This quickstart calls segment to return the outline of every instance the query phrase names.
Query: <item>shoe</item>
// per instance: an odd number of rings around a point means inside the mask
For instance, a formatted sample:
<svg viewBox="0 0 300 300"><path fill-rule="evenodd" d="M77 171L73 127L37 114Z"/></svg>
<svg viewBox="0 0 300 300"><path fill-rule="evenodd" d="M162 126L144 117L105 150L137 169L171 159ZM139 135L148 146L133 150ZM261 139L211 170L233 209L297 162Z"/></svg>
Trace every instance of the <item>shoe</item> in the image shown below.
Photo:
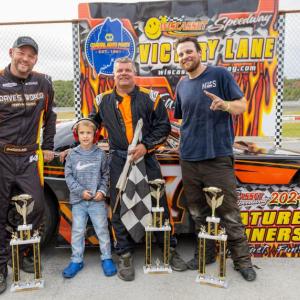
<svg viewBox="0 0 300 300"><path fill-rule="evenodd" d="M19 266L21 270L22 270L27 273L34 273L34 261L32 256L20 256ZM12 261L10 258L8 261L8 264L11 268L12 266Z"/></svg>
<svg viewBox="0 0 300 300"><path fill-rule="evenodd" d="M20 270L21 268L24 272L28 273L32 273L36 272L34 270L34 261L32 256L23 256L23 257L20 261Z"/></svg>
<svg viewBox="0 0 300 300"><path fill-rule="evenodd" d="M101 265L102 263L102 268L105 275L106 276L112 276L116 274L117 272L117 270L115 264L112 259L104 259L103 261L102 259Z"/></svg>
<svg viewBox="0 0 300 300"><path fill-rule="evenodd" d="M79 263L70 262L70 264L64 270L62 274L64 278L72 278L83 268L84 264L83 262Z"/></svg>
<svg viewBox="0 0 300 300"><path fill-rule="evenodd" d="M235 267L235 270L240 272L243 278L247 281L253 281L255 280L257 275L256 274L255 269L254 271L253 267L249 267L243 268Z"/></svg>
<svg viewBox="0 0 300 300"><path fill-rule="evenodd" d="M133 265L133 258L130 252L128 252L126 253L121 255L119 259L118 265L118 269L117 274L119 278L125 281L133 281L135 277L135 271Z"/></svg>
<svg viewBox="0 0 300 300"><path fill-rule="evenodd" d="M198 256L194 256L192 259L187 262L187 265L188 269L193 270L198 270L199 268L199 260ZM216 261L216 257L212 256L206 256L205 259L205 264L208 265L214 263Z"/></svg>
<svg viewBox="0 0 300 300"><path fill-rule="evenodd" d="M6 281L6 277L1 273L0 274L0 294L4 292L6 289L7 285Z"/></svg>
<svg viewBox="0 0 300 300"><path fill-rule="evenodd" d="M170 251L170 265L172 269L172 270L180 272L187 270L187 264L185 262L176 251L174 247L173 249L171 246Z"/></svg>

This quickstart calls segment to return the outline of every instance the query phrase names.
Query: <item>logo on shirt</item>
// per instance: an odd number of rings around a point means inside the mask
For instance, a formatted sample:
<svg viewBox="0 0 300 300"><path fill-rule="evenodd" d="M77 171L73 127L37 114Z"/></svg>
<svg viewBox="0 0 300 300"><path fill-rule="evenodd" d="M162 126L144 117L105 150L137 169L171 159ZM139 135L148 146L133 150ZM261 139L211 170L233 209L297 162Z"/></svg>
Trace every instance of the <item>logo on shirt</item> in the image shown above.
<svg viewBox="0 0 300 300"><path fill-rule="evenodd" d="M101 104L103 98L102 94L98 94L96 97L96 102L98 106Z"/></svg>
<svg viewBox="0 0 300 300"><path fill-rule="evenodd" d="M151 90L150 91L149 96L152 101L155 102L159 94L157 91Z"/></svg>
<svg viewBox="0 0 300 300"><path fill-rule="evenodd" d="M31 155L29 158L29 163L31 163L35 161L38 161L38 155Z"/></svg>
<svg viewBox="0 0 300 300"><path fill-rule="evenodd" d="M3 87L9 87L7 88L12 87L18 86L17 85L17 83L11 82L6 83L2 84Z"/></svg>
<svg viewBox="0 0 300 300"><path fill-rule="evenodd" d="M24 84L27 86L38 85L38 82L36 81L34 82L28 82Z"/></svg>
<svg viewBox="0 0 300 300"><path fill-rule="evenodd" d="M205 90L203 89L207 89L211 88L216 87L217 83L216 84L216 80L211 80L213 81L209 81L202 84L202 89Z"/></svg>
<svg viewBox="0 0 300 300"><path fill-rule="evenodd" d="M79 161L76 166L77 171L78 170L82 170L94 165L96 164L92 163L83 164Z"/></svg>

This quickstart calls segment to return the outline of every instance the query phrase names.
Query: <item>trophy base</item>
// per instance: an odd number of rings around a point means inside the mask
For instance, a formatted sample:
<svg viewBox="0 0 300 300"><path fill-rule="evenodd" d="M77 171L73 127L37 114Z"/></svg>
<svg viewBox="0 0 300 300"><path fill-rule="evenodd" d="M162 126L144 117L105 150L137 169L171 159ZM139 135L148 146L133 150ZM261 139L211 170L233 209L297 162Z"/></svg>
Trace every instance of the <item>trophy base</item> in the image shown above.
<svg viewBox="0 0 300 300"><path fill-rule="evenodd" d="M213 285L219 287L227 288L228 287L228 283L225 279L223 280L217 277L210 275L204 274L202 275L198 274L195 281L198 283L203 283Z"/></svg>
<svg viewBox="0 0 300 300"><path fill-rule="evenodd" d="M159 274L166 273L172 273L172 270L170 266L143 266L144 274L145 274L154 273L152 274L158 273L156 274L161 273Z"/></svg>
<svg viewBox="0 0 300 300"><path fill-rule="evenodd" d="M12 284L10 290L11 292L15 292L27 290L31 290L40 289L44 288L44 279L36 279L38 280L28 281L29 282L24 281L20 281Z"/></svg>

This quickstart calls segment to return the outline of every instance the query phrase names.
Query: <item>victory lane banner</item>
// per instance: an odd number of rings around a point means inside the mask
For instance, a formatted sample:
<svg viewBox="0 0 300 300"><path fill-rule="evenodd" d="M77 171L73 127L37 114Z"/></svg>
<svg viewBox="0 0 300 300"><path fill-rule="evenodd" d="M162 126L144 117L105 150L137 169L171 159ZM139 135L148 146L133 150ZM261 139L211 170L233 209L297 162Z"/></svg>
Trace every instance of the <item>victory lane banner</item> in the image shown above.
<svg viewBox="0 0 300 300"><path fill-rule="evenodd" d="M81 104L83 115L87 115L94 108L96 95L114 88L113 65L117 58L127 56L135 61L138 73L137 84L146 88L157 90L161 95L169 114L173 130L179 127L179 121L173 118L175 88L178 82L185 73L179 66L174 44L177 38L188 36L196 37L202 50L202 63L223 66L232 73L245 95L248 107L244 114L234 118L236 136L275 136L275 125L277 62L276 50L278 34L277 24L278 14L278 0L261 1L257 0L250 1L234 0L227 3L221 0L210 0L208 1L173 1L130 3L83 3L79 5ZM250 244L251 253L256 256L281 256L300 257L300 232L299 228L300 218L300 192L298 186L269 184L241 184L237 191L242 218ZM177 180L181 179L179 171ZM161 167L164 175L164 166Z"/></svg>
<svg viewBox="0 0 300 300"><path fill-rule="evenodd" d="M82 111L85 116L93 109L95 96L102 92L113 88L113 65L116 58L127 56L135 60L138 73L138 84L158 90L161 94L169 111L170 119L175 125L178 121L173 119L174 95L176 84L185 73L179 66L174 44L177 38L188 36L196 37L202 50L202 60L203 64L222 65L231 72L245 94L248 104L248 109L243 115L235 118L235 133L239 136L275 136L276 86L276 72L277 64L276 47L278 32L276 27L278 15L278 0L261 1L257 0L249 1L238 0L227 2L220 0L208 1L173 1L130 3L85 3L79 4L80 34L80 56Z"/></svg>

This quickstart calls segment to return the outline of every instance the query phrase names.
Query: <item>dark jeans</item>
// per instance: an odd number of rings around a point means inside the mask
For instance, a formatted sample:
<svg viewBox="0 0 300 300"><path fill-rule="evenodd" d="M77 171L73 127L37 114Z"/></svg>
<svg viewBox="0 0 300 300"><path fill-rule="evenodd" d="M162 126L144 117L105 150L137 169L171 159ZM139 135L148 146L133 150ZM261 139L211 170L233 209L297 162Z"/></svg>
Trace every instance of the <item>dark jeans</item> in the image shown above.
<svg viewBox="0 0 300 300"><path fill-rule="evenodd" d="M228 236L228 244L234 264L238 267L247 267L252 266L250 256L247 238L244 227L241 220L240 211L237 203L236 188L236 180L234 172L233 157L219 157L214 159L192 162L194 161L180 161L182 171L184 191L187 201L187 205L191 216L195 223L195 230L198 234L201 225L205 225L207 216L211 215L211 209L207 203L203 190L204 187L214 186L222 189L224 195L223 204L216 209L216 215L221 218L221 226L224 227Z"/></svg>
<svg viewBox="0 0 300 300"><path fill-rule="evenodd" d="M27 223L33 225L33 230L38 228L42 220L44 207L43 204L43 189L41 179L43 170L39 170L37 161L30 161L31 155L24 155L20 156L14 155L8 155L0 151L0 232L0 273L3 273L5 277L7 273L7 262L10 256L9 237L6 229L8 209L13 190L16 188L20 193L25 193L31 195L34 201L34 207L32 212L27 217ZM20 247L20 251L22 251L28 247Z"/></svg>
<svg viewBox="0 0 300 300"><path fill-rule="evenodd" d="M116 251L118 255L128 252L133 252L135 244L126 229L121 220L120 215L120 204L113 215L111 220L113 228L115 233L116 239ZM117 193L116 185L124 166L126 161L126 157L127 153L124 151L115 151L111 153L110 162L110 204L113 210L115 204ZM145 158L146 170L149 181L162 177L159 164L154 154L146 154L144 158ZM168 206L166 196L167 195L163 194L160 200L160 205L164 208L163 219L170 219L169 209ZM155 235L160 246L163 245L164 237L163 232L156 232ZM170 247L176 247L177 242L175 237L171 235L170 242Z"/></svg>

